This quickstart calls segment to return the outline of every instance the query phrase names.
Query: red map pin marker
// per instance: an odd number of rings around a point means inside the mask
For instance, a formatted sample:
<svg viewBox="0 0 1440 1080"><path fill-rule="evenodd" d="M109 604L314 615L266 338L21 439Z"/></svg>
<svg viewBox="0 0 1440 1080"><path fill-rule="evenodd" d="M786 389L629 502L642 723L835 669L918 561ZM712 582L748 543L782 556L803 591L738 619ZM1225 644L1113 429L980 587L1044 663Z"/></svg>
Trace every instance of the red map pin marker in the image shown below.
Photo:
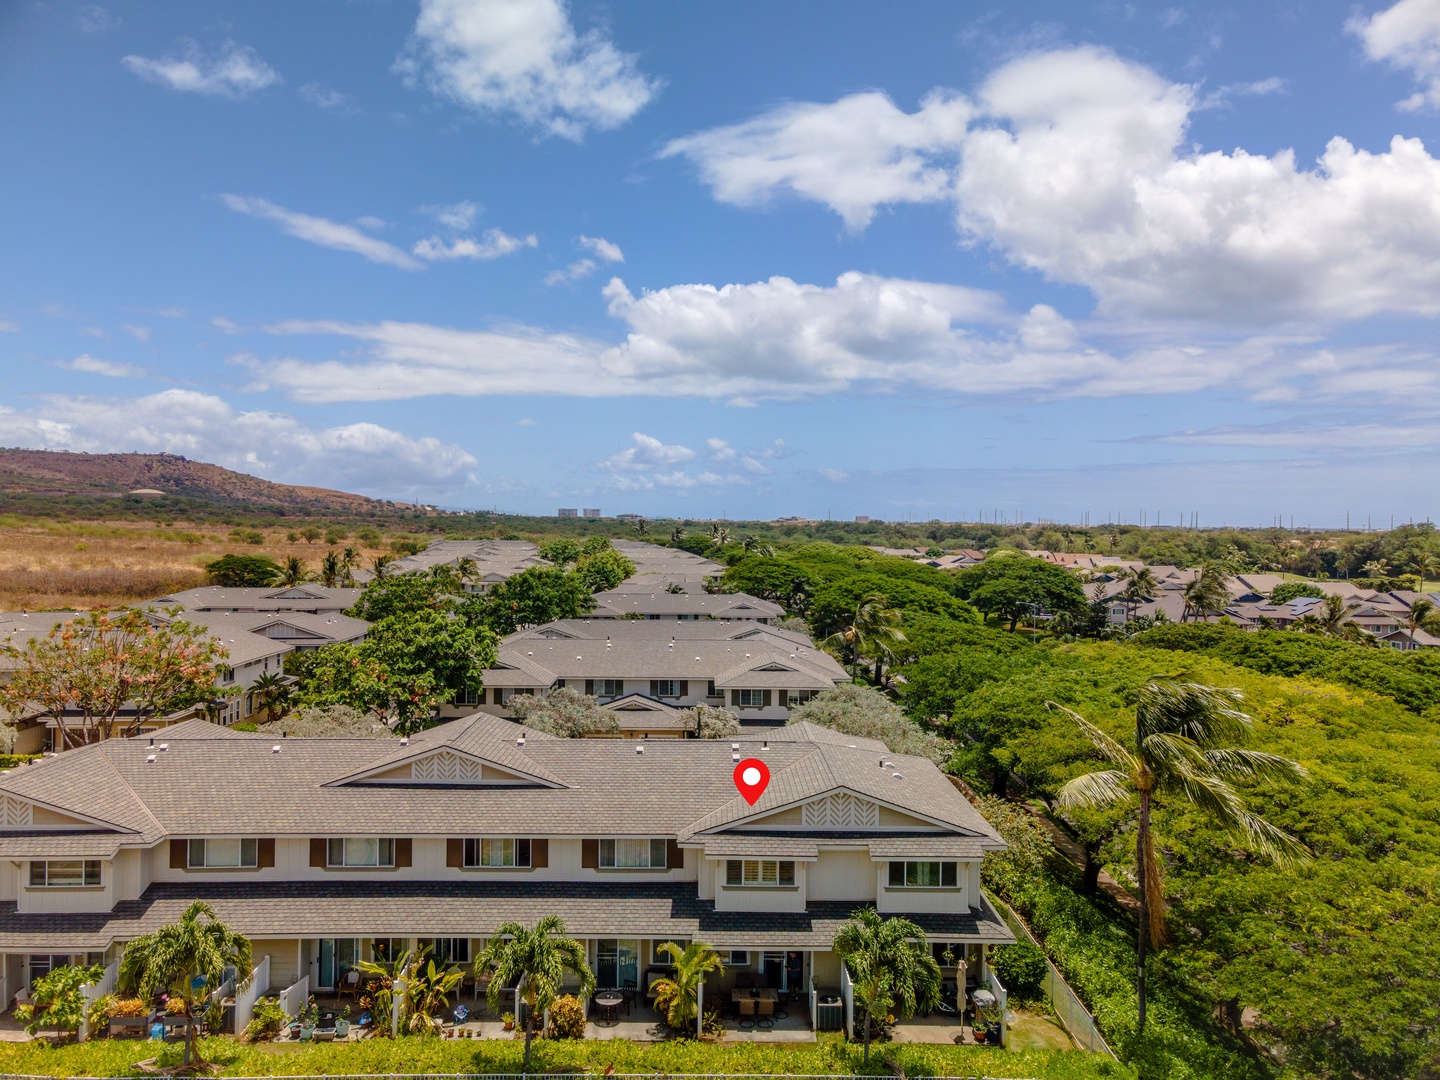
<svg viewBox="0 0 1440 1080"><path fill-rule="evenodd" d="M753 805L765 791L770 779L769 769L764 762L756 758L748 758L741 761L735 766L733 777L736 786L741 796L748 804Z"/></svg>

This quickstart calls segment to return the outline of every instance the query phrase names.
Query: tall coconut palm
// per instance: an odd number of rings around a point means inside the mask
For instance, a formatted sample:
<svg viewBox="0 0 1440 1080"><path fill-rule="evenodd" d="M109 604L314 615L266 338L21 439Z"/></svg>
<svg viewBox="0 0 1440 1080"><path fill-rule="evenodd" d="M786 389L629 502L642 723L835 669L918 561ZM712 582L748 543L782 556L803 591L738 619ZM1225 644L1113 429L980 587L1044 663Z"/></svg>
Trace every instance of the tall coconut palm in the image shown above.
<svg viewBox="0 0 1440 1080"><path fill-rule="evenodd" d="M729 543L731 534L729 529L716 523L712 523L711 530L711 540L714 545L722 546Z"/></svg>
<svg viewBox="0 0 1440 1080"><path fill-rule="evenodd" d="M686 533L684 527L680 525L676 525L671 531L669 541L670 546L677 547L686 537Z"/></svg>
<svg viewBox="0 0 1440 1080"><path fill-rule="evenodd" d="M1425 581L1433 579L1440 574L1440 556L1431 551L1426 550L1418 553L1413 560L1415 571L1420 579L1419 592L1425 592Z"/></svg>
<svg viewBox="0 0 1440 1080"><path fill-rule="evenodd" d="M892 644L905 641L907 636L898 628L903 616L899 610L889 607L888 598L882 594L870 593L861 598L849 625L843 627L826 639L826 643L841 649L849 658L852 675L857 674L862 655L871 655L875 660L874 682L880 685L884 656L893 655Z"/></svg>
<svg viewBox="0 0 1440 1080"><path fill-rule="evenodd" d="M304 563L298 556L291 555L287 557L279 575L279 585L292 586L305 582L309 576Z"/></svg>
<svg viewBox="0 0 1440 1080"><path fill-rule="evenodd" d="M338 586L344 574L341 557L334 549L327 551L321 562L319 573L319 580L326 587L334 587Z"/></svg>
<svg viewBox="0 0 1440 1080"><path fill-rule="evenodd" d="M395 558L390 555L378 555L372 561L372 572L375 579L380 580L390 575L389 567Z"/></svg>
<svg viewBox="0 0 1440 1080"><path fill-rule="evenodd" d="M868 1064L872 1019L886 1015L894 1007L903 1018L932 1009L939 1003L942 986L941 972L927 945L924 932L917 924L903 917L882 918L873 907L857 909L836 935L832 946L845 963L856 994L865 1008L864 1041L864 1062Z"/></svg>
<svg viewBox="0 0 1440 1080"><path fill-rule="evenodd" d="M1124 570L1119 575L1127 584L1121 595L1133 617L1134 608L1141 602L1153 596L1159 589L1158 579L1148 565Z"/></svg>
<svg viewBox="0 0 1440 1080"><path fill-rule="evenodd" d="M1375 558L1364 563L1361 568L1362 574L1370 578L1382 578L1388 576L1390 567L1387 560L1383 558Z"/></svg>
<svg viewBox="0 0 1440 1080"><path fill-rule="evenodd" d="M745 552L763 557L772 557L775 553L774 548L756 536L750 534L742 538L742 546Z"/></svg>
<svg viewBox="0 0 1440 1080"><path fill-rule="evenodd" d="M490 975L487 1003L493 1012L499 1012L503 990L520 985L520 998L526 1003L524 1064L529 1065L535 1017L544 1013L554 1003L566 972L576 975L580 981L582 998L591 995L595 987L595 978L586 961L586 950L583 943L565 936L565 924L559 916L552 915L543 917L532 929L514 921L502 924L473 963L477 979Z"/></svg>
<svg viewBox="0 0 1440 1080"><path fill-rule="evenodd" d="M361 553L356 547L347 545L342 551L341 558L342 576L345 586L354 586L354 568L359 565Z"/></svg>
<svg viewBox="0 0 1440 1080"><path fill-rule="evenodd" d="M276 720L282 718L289 710L292 693L292 685L278 674L267 672L256 679L249 689L255 709L265 711L267 720Z"/></svg>
<svg viewBox="0 0 1440 1080"><path fill-rule="evenodd" d="M1404 624L1412 635L1419 629L1431 634L1440 634L1440 610L1434 602L1428 599L1417 599L1412 604L1405 617Z"/></svg>
<svg viewBox="0 0 1440 1080"><path fill-rule="evenodd" d="M1182 596L1184 603L1182 622L1194 616L1204 620L1211 614L1222 611L1229 601L1228 576L1222 564L1210 562L1203 565L1197 575L1183 587Z"/></svg>
<svg viewBox="0 0 1440 1080"><path fill-rule="evenodd" d="M1237 707L1242 698L1238 690L1211 687L1189 681L1182 674L1153 677L1141 688L1136 706L1134 740L1126 746L1074 711L1047 700L1046 706L1069 716L1113 768L1081 775L1062 786L1057 800L1062 808L1109 808L1134 797L1138 803L1136 851L1139 909L1137 952L1138 1028L1143 1033L1146 1012L1145 959L1147 945L1157 948L1165 941L1165 898L1152 824L1153 801L1158 797L1188 802L1209 816L1248 847L1281 863L1308 857L1304 844L1246 808L1231 784L1232 779L1296 780L1307 775L1301 766L1287 758L1228 745L1249 736L1254 720Z"/></svg>
<svg viewBox="0 0 1440 1080"><path fill-rule="evenodd" d="M648 521L643 518L637 518L633 526L635 534L640 537L644 537L648 536L650 531Z"/></svg>
<svg viewBox="0 0 1440 1080"><path fill-rule="evenodd" d="M136 938L126 945L117 973L117 990L147 999L163 991L183 1002L185 1020L184 1064L190 1065L194 1057L193 1040L197 1008L224 983L227 966L237 971L237 990L247 986L252 976L251 941L218 921L211 906L203 901L194 901L185 910L178 921Z"/></svg>
<svg viewBox="0 0 1440 1080"><path fill-rule="evenodd" d="M683 950L674 942L664 942L656 951L671 956L674 966L669 975L652 980L649 988L656 991L655 1008L664 1014L670 1028L685 1035L696 1034L696 1022L699 1011L699 988L708 974L724 975L724 965L720 955L708 945L697 941L691 943Z"/></svg>
<svg viewBox="0 0 1440 1080"><path fill-rule="evenodd" d="M1295 622L1294 629L1304 632L1339 638L1362 644L1374 642L1373 636L1359 626L1349 621L1351 615L1362 606L1357 602L1346 603L1340 596L1330 595L1325 597L1322 603L1313 606Z"/></svg>

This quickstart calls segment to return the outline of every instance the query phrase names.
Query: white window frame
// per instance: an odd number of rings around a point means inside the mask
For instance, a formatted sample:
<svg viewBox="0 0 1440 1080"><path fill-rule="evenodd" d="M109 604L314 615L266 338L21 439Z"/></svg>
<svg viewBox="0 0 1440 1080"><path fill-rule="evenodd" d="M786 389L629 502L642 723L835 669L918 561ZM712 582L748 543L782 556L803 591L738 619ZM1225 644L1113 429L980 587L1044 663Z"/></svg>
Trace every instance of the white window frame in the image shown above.
<svg viewBox="0 0 1440 1080"><path fill-rule="evenodd" d="M750 955L749 950L733 950L729 950L727 967L748 967L750 963Z"/></svg>
<svg viewBox="0 0 1440 1080"><path fill-rule="evenodd" d="M599 840L598 866L602 869L628 870L649 869L668 869L666 852L667 842L662 838L646 838L623 837L619 838L603 838ZM620 863L621 845L625 845L627 861ZM643 854L646 860L642 863L633 860Z"/></svg>
<svg viewBox="0 0 1440 1080"><path fill-rule="evenodd" d="M663 698L680 698L680 680L676 679L662 679L657 681L657 696Z"/></svg>
<svg viewBox="0 0 1440 1080"><path fill-rule="evenodd" d="M954 889L959 887L958 865L955 861L945 860L921 860L891 860L887 874L887 888L892 889L920 890L937 889ZM938 867L938 881L933 884L924 884L912 883L911 866L934 865ZM901 884L894 884L895 866L901 866ZM947 883L945 879L948 875L951 880Z"/></svg>
<svg viewBox="0 0 1440 1080"><path fill-rule="evenodd" d="M393 868L395 864L395 840L389 837L344 837L346 838L328 838L326 864L328 868L359 869L372 868ZM376 861L361 861L368 852L365 845L375 844Z"/></svg>
<svg viewBox="0 0 1440 1080"><path fill-rule="evenodd" d="M192 839L187 842L187 869L258 869L258 841L253 838L219 838L215 839ZM237 861L211 861L228 857L228 847L235 844L234 854Z"/></svg>
<svg viewBox="0 0 1440 1080"><path fill-rule="evenodd" d="M797 887L798 883L795 861L782 859L726 859L725 888L791 889Z"/></svg>
<svg viewBox="0 0 1440 1080"><path fill-rule="evenodd" d="M94 888L103 886L103 860L85 859L73 860L31 860L28 879L30 888L65 889ZM61 867L79 867L79 879L54 881L50 880L55 874L51 869ZM40 880L36 881L38 869Z"/></svg>

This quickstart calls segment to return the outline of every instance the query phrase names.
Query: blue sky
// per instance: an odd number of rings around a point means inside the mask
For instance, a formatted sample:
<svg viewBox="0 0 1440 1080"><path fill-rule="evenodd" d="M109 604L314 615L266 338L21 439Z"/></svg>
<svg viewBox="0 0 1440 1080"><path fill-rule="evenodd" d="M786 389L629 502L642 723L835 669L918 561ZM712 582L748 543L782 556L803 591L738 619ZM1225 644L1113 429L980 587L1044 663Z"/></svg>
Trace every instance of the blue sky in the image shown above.
<svg viewBox="0 0 1440 1080"><path fill-rule="evenodd" d="M870 3L607 4L530 0L75 4L20 1L0 11L0 444L102 451L171 451L280 480L460 506L546 513L565 505L673 516L1002 517L1248 524L1387 522L1434 516L1440 477L1440 160L1440 2L1215 5Z"/></svg>

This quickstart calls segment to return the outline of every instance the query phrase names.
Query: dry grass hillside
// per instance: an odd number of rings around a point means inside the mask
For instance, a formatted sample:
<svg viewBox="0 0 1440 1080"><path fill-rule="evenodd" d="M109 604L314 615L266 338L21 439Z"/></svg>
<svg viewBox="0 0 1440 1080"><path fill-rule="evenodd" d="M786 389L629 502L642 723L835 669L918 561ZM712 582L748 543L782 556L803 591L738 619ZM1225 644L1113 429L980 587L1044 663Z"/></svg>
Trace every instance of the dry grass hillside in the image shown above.
<svg viewBox="0 0 1440 1080"><path fill-rule="evenodd" d="M152 523L104 522L54 522L14 516L0 517L0 611L112 608L206 583L202 565L226 553L263 554L283 563L289 555L299 556L313 572L328 549L323 539L310 543L288 540L289 528L260 529L262 544L232 540L229 526L202 528L192 526L158 527ZM361 549L365 563L390 549L383 540L365 544L350 534L338 543Z"/></svg>
<svg viewBox="0 0 1440 1080"><path fill-rule="evenodd" d="M150 489L170 495L227 503L300 509L319 514L364 514L383 510L391 504L336 490L280 484L217 466L169 454L95 454L9 448L0 448L0 494L87 495L121 496L136 489Z"/></svg>

